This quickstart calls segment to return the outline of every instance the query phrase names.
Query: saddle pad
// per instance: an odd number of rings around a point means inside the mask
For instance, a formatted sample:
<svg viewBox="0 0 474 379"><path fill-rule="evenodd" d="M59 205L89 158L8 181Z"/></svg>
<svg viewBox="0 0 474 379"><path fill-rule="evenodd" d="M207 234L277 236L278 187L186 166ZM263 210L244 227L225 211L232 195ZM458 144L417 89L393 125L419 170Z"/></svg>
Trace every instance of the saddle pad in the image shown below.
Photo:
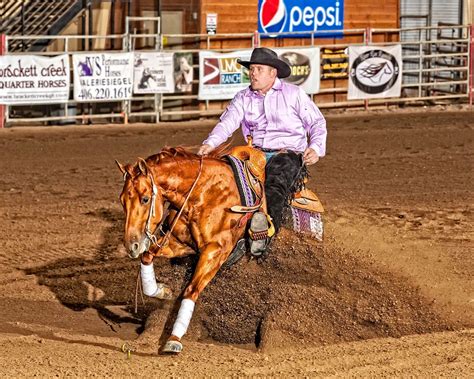
<svg viewBox="0 0 474 379"><path fill-rule="evenodd" d="M303 233L311 236L320 241L324 240L323 239L323 223L321 213L304 210L298 207L290 206L293 224L293 230L297 232Z"/></svg>
<svg viewBox="0 0 474 379"><path fill-rule="evenodd" d="M255 206L257 198L250 186L245 172L244 162L232 156L228 155L227 158L233 171L235 180L238 188L241 200L241 204L245 206L250 207Z"/></svg>

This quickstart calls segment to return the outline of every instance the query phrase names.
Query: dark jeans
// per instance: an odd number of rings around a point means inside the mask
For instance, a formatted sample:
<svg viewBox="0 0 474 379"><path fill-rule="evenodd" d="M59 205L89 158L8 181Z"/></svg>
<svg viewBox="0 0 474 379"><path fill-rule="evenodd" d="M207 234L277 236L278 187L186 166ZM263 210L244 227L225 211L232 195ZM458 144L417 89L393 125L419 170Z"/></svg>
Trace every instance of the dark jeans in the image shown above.
<svg viewBox="0 0 474 379"><path fill-rule="evenodd" d="M284 209L288 202L291 195L295 191L299 180L304 174L302 168L302 155L290 151L283 153L279 153L270 158L266 166L265 192L266 196L268 212L272 219L277 232L280 228Z"/></svg>

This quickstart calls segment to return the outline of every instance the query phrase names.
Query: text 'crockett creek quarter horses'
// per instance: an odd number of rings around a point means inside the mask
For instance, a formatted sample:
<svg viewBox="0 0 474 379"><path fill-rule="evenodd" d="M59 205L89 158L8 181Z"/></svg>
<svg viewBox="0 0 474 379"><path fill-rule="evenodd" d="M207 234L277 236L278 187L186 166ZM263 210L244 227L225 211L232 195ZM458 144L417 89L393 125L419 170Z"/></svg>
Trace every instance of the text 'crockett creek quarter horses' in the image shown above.
<svg viewBox="0 0 474 379"><path fill-rule="evenodd" d="M223 148L206 157L198 156L178 147L165 149L159 153L144 160L140 158L135 165L117 163L124 176L124 186L120 198L126 215L124 243L130 257L135 258L141 257L141 279L145 295L162 299L168 299L172 296L169 288L156 281L153 265L154 256L170 258L194 254L199 254L198 262L191 281L184 291L183 298L171 335L162 349L163 353L179 353L182 349L181 339L186 332L193 313L195 304L200 294L226 261L234 246L245 230L245 222L240 222L245 214L233 212L229 209L240 202L239 192L233 177L232 168L221 157ZM168 233L156 236L154 232L161 227L165 221L168 225Z"/></svg>

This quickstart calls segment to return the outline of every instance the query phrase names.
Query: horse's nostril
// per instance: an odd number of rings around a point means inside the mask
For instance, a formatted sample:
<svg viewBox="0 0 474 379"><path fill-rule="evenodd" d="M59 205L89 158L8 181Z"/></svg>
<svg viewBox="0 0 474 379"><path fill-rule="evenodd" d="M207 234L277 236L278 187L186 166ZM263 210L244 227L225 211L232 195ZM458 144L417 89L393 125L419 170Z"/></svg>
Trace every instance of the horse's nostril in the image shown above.
<svg viewBox="0 0 474 379"><path fill-rule="evenodd" d="M139 244L140 243L136 242L132 244L131 249L132 251L136 252L139 248Z"/></svg>

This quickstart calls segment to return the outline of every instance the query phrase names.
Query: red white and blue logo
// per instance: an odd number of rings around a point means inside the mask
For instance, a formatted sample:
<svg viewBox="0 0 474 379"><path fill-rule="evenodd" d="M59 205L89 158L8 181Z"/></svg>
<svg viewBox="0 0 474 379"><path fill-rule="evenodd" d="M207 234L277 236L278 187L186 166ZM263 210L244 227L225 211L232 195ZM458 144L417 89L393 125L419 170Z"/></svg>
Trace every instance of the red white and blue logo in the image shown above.
<svg viewBox="0 0 474 379"><path fill-rule="evenodd" d="M279 33L283 31L287 20L287 13L284 1L282 0L259 0L259 30L261 26L261 28L264 33Z"/></svg>
<svg viewBox="0 0 474 379"><path fill-rule="evenodd" d="M305 32L314 33L319 38L332 38L342 36L344 12L344 0L259 0L258 5L258 30L260 33L267 34L267 37L273 37L275 33L289 33L279 37L295 37L296 34L291 35L290 33L297 32ZM299 37L308 37L312 34L304 34L298 34ZM328 30L335 33L327 33Z"/></svg>

